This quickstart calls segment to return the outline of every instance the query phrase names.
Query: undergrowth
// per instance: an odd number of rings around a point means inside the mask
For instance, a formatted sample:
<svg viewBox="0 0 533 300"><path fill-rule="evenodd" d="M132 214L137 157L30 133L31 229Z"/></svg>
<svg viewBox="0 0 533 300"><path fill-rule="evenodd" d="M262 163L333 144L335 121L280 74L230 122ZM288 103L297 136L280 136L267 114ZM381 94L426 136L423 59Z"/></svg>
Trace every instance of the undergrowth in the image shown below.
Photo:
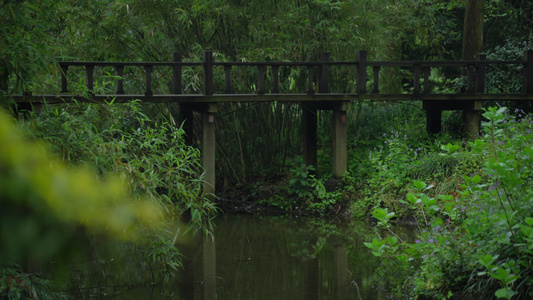
<svg viewBox="0 0 533 300"><path fill-rule="evenodd" d="M384 262L387 266L376 272L395 272L400 279L395 295L399 298L447 299L468 296L478 298L530 299L533 295L531 288L533 281L532 265L533 251L533 171L531 167L533 163L533 117L519 110L510 113L506 108L491 107L485 110L483 115L487 121L482 123L483 137L466 145L442 145L439 157L432 155L439 163L431 163L431 168L419 164L418 171L439 169L443 177L431 176L434 182L426 182L420 178L413 178L401 199L402 206L414 213L419 235L414 241L399 240L389 224L399 216L394 211L380 203L372 212L372 216L378 220L378 225L384 228L383 237L376 237L365 244L374 255L388 257ZM437 189L441 185L438 179L454 181L445 189Z"/></svg>

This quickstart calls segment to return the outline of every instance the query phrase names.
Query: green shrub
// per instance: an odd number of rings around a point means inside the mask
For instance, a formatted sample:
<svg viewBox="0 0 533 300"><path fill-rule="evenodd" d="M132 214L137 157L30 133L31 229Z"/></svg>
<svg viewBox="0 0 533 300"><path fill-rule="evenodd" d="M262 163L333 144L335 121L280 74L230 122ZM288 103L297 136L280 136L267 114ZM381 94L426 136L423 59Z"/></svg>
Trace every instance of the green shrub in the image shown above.
<svg viewBox="0 0 533 300"><path fill-rule="evenodd" d="M133 194L151 197L171 216L177 217L186 211L190 213L192 226L196 230L209 230L210 220L216 213L215 205L202 193L202 172L199 150L184 145L183 130L164 120L160 121L151 119L145 112L139 101L124 104L83 104L77 103L56 105L45 107L39 115L32 115L26 123L26 126L35 138L43 139L50 144L52 152L61 159L73 165L85 165L93 169L99 174L104 176L110 174L121 176L129 182L128 186Z"/></svg>
<svg viewBox="0 0 533 300"><path fill-rule="evenodd" d="M377 254L393 256L402 273L409 279L400 285L398 294L404 297L417 297L446 298L468 295L481 298L530 299L533 295L531 288L533 281L533 209L533 142L533 117L519 114L512 116L503 108L492 107L486 110L483 115L487 120L483 125L483 137L469 144L468 155L485 159L484 169L478 174L462 174L463 182L454 190L445 194L429 196L428 185L420 181L414 183L413 192L407 194L406 205L420 213L423 223L414 243L404 242L399 245L389 238L368 243L367 247ZM384 225L389 220L383 220Z"/></svg>

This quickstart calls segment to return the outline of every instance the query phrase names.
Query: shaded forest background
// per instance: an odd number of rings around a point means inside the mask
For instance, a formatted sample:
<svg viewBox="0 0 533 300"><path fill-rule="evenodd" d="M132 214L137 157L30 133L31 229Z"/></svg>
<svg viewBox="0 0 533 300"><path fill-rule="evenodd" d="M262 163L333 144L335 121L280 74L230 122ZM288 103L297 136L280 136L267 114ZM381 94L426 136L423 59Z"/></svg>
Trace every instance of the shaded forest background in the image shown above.
<svg viewBox="0 0 533 300"><path fill-rule="evenodd" d="M352 1L311 0L307 1L166 1L144 0L120 1L43 1L2 1L0 17L2 24L0 40L0 85L6 94L56 89L60 71L54 62L65 60L96 61L171 61L174 52L182 53L184 61L201 61L203 50L214 50L216 61L304 61L317 60L321 52L329 52L332 61L355 60L356 50L368 50L370 60L430 59L461 59L465 1L382 0ZM220 189L246 183L255 176L275 176L284 172L291 157L301 152L299 106L268 104L220 104L217 122L217 174L225 174L218 184ZM533 1L520 0L514 1L486 0L484 11L484 51L489 53L500 51L500 59L514 59L510 55L518 55L533 32ZM375 104L360 104L354 108L350 120L356 128L352 143L370 138L365 132L379 133L382 128L367 128L371 122L360 111ZM396 92L404 90L402 71L386 71L383 90ZM202 78L194 69L184 70L184 93L200 92ZM281 87L290 90L305 82L305 70L293 69ZM162 115L177 122L178 105L157 105L149 110L152 115ZM441 89L454 89L457 83L450 79L459 74L432 74L433 79L442 83ZM340 89L349 91L355 88L354 77L346 72L345 80L333 83ZM154 89L166 90L170 85L170 76L156 72L154 82L163 82ZM321 113L320 137L328 136L329 127L327 112ZM126 75L134 79L130 91L142 85L142 76L132 71ZM103 70L100 88L104 89L113 78ZM326 154L329 142L322 138L320 142ZM254 77L252 70L242 76ZM249 86L235 87L246 90Z"/></svg>

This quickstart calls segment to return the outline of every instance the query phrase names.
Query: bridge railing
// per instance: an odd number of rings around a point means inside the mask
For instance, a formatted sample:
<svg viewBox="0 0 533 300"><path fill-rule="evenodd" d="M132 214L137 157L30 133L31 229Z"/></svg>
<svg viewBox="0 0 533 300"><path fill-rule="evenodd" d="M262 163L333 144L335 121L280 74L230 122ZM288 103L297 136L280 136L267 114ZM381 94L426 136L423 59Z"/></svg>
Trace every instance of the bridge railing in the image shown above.
<svg viewBox="0 0 533 300"><path fill-rule="evenodd" d="M61 94L69 93L69 70L74 67L81 67L85 69L86 87L90 94L94 92L94 77L95 67L114 67L118 79L116 86L116 95L122 95L126 94L124 86L124 67L141 68L144 78L144 96L154 96L152 74L155 67L171 68L172 80L170 95L178 96L183 94L183 67L203 68L203 80L200 95L208 96L219 94L234 94L236 84L232 80L232 72L238 69L247 68L252 68L256 70L257 77L254 83L248 83L256 89L251 94L261 95L268 94L287 94L298 93L302 94L302 90L288 93L280 88L280 81L287 78L280 78L280 68L306 68L306 79L304 94L310 95L321 94L334 94L339 92L330 90L330 82L337 79L332 77L331 68L350 68L350 74L355 74L355 86L352 92L340 92L340 94L380 94L381 72L384 68L400 68L410 73L412 79L410 83L411 93L416 95L432 93L430 78L432 68L455 68L467 78L463 93L484 93L487 68L505 65L522 68L523 84L522 93L533 94L533 51L526 51L523 60L513 61L502 61L486 60L485 55L478 55L475 60L461 61L368 61L366 51L358 51L356 61L346 61L340 62L330 61L328 53L322 53L319 60L314 62L214 62L212 51L205 51L203 62L183 62L180 54L175 53L173 62L58 62L61 69ZM215 70L219 71L219 80L215 81L214 75ZM220 80L220 71L222 71L224 80Z"/></svg>

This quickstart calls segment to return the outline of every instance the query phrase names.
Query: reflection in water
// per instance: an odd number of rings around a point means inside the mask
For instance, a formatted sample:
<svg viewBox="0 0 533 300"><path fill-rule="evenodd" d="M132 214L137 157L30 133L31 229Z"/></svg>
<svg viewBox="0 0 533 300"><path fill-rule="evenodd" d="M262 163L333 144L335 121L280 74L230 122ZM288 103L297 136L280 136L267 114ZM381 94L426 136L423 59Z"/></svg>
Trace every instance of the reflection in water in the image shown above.
<svg viewBox="0 0 533 300"><path fill-rule="evenodd" d="M383 293L377 291L372 285L379 283L373 278L375 268L379 266L379 261L368 252L362 244L365 237L350 231L351 227L330 224L314 220L305 220L274 217L262 218L257 216L232 215L219 217L216 221L215 237L199 237L183 252L187 258L180 282L180 299L385 299ZM359 228L357 232L366 231ZM363 223L358 226L367 226Z"/></svg>
<svg viewBox="0 0 533 300"><path fill-rule="evenodd" d="M204 291L204 299L208 300L217 299L216 292L216 252L215 241L214 237L206 236L203 240L203 279L202 283Z"/></svg>
<svg viewBox="0 0 533 300"><path fill-rule="evenodd" d="M71 294L76 298L89 298L113 295L112 299L193 299L197 300L226 299L385 299L388 294L383 287L393 278L380 277L389 264L375 257L364 247L363 242L368 241L378 233L375 228L364 223L334 224L323 220L282 217L269 217L246 215L222 215L215 220L216 225L213 237L199 234L193 239L181 239L185 244L177 245L185 258L177 279L165 284L150 284L155 281L153 268L149 261L126 253L134 253L129 245L120 245L116 251L108 254L96 253L93 259L72 266L76 281L72 283ZM121 253L124 259L118 259Z"/></svg>

